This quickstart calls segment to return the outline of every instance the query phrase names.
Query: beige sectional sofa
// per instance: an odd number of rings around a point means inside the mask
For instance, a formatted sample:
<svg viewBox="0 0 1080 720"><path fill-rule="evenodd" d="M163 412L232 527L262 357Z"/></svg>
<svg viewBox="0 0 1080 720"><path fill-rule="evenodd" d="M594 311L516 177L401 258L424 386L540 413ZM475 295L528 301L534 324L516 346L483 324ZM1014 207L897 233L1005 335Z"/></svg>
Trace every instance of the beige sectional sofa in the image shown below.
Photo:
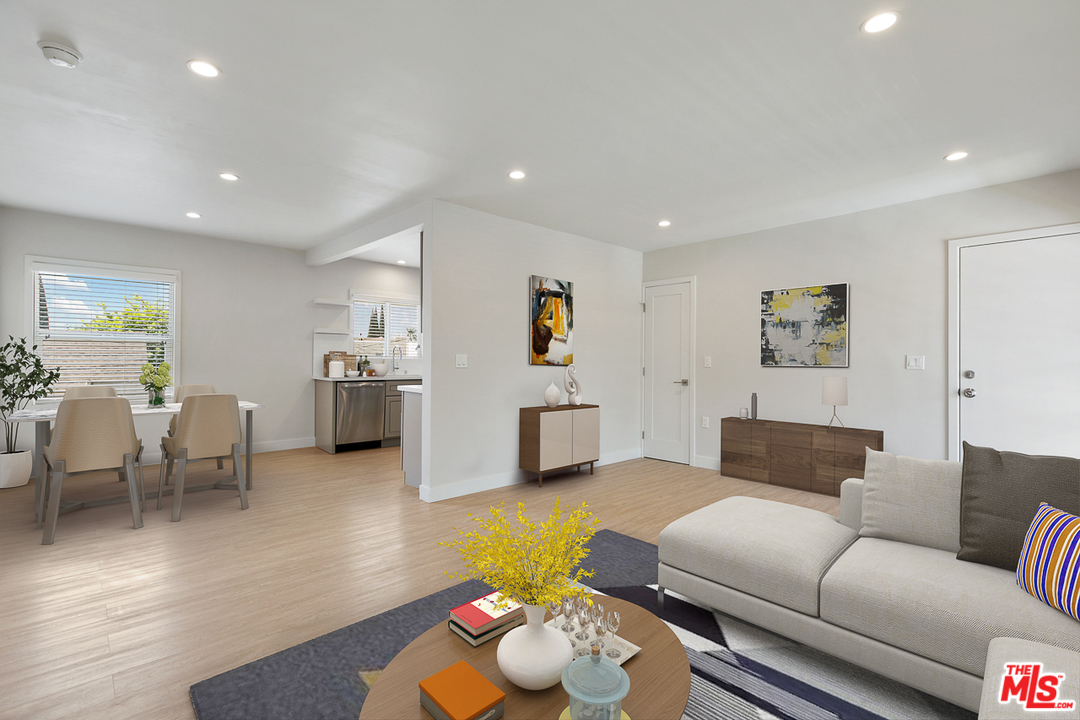
<svg viewBox="0 0 1080 720"><path fill-rule="evenodd" d="M670 523L659 535L659 601L662 607L665 588L715 609L823 651L966 708L977 711L989 643L995 637L1016 637L1080 651L1080 622L1034 598L1016 585L1016 574L997 567L958 560L962 470L959 462L928 461L876 453L868 459L866 493L863 480L849 479L842 484L840 519L809 509L748 497L730 497Z"/></svg>

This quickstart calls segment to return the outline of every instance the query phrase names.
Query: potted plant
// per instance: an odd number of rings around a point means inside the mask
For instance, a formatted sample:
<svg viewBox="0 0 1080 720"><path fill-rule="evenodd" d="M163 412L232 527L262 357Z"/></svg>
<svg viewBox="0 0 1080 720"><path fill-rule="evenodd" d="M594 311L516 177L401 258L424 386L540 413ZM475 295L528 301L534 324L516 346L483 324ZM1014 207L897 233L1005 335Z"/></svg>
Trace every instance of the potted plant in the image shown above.
<svg viewBox="0 0 1080 720"><path fill-rule="evenodd" d="M172 384L171 367L169 363L163 362L156 366L148 362L142 366L139 381L148 392L148 408L163 406L165 403L165 388Z"/></svg>
<svg viewBox="0 0 1080 720"><path fill-rule="evenodd" d="M32 452L16 450L19 424L8 420L11 414L24 409L30 401L45 398L50 388L60 377L59 368L48 370L35 352L38 346L27 347L25 338L16 341L9 335L9 342L0 347L0 417L5 425L5 450L0 455L0 488L22 486L28 482L33 464Z"/></svg>

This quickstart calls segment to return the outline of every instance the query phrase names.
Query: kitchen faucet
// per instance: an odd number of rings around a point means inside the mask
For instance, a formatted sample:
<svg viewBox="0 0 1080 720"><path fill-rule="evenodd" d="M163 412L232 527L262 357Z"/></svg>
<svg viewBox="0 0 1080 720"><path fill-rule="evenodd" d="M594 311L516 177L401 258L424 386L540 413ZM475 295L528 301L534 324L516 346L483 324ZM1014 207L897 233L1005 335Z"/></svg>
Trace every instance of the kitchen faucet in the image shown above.
<svg viewBox="0 0 1080 720"><path fill-rule="evenodd" d="M403 358L403 353L400 346L394 346L392 350L392 363L391 374L395 374L398 368L397 359L399 353L402 360Z"/></svg>

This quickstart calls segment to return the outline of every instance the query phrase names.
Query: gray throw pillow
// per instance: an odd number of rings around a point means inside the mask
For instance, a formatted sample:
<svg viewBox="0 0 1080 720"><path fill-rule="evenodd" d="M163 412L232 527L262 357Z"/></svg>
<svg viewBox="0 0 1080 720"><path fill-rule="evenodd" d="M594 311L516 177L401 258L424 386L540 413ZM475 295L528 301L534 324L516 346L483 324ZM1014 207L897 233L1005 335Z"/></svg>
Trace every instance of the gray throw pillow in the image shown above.
<svg viewBox="0 0 1080 720"><path fill-rule="evenodd" d="M1033 456L970 445L964 442L960 546L957 559L996 566L1011 571L1016 570L1026 533L1041 501L1072 514L1080 514L1080 460L1066 457Z"/></svg>
<svg viewBox="0 0 1080 720"><path fill-rule="evenodd" d="M955 553L959 548L959 515L962 474L961 464L954 461L930 460L896 455L867 448L862 499L862 526L859 533L861 537L875 537L933 548Z"/></svg>

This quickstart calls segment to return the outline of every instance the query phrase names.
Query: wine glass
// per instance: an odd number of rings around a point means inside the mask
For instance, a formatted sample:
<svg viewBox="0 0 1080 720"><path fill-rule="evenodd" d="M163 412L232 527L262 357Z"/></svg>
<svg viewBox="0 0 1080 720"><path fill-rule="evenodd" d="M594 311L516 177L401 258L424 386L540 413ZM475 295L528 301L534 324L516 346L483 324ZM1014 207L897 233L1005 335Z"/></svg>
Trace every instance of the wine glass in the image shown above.
<svg viewBox="0 0 1080 720"><path fill-rule="evenodd" d="M587 625L590 619L590 607L587 600L582 597L578 597L575 601L576 614L579 622L579 630L573 636L583 643L589 639L589 634Z"/></svg>
<svg viewBox="0 0 1080 720"><path fill-rule="evenodd" d="M621 624L621 617L619 611L611 611L606 618L606 624L607 628L611 633L611 640L609 648L604 655L613 660L621 657L622 653L618 648L615 641L615 635Z"/></svg>
<svg viewBox="0 0 1080 720"><path fill-rule="evenodd" d="M608 630L605 619L602 613L594 619L596 634L596 638L592 641L591 645L598 645L602 651L607 645L604 639Z"/></svg>
<svg viewBox="0 0 1080 720"><path fill-rule="evenodd" d="M568 634L574 630L573 625L573 620L575 613L575 599L572 595L563 596L562 603L562 608L564 619L564 625L559 629Z"/></svg>

